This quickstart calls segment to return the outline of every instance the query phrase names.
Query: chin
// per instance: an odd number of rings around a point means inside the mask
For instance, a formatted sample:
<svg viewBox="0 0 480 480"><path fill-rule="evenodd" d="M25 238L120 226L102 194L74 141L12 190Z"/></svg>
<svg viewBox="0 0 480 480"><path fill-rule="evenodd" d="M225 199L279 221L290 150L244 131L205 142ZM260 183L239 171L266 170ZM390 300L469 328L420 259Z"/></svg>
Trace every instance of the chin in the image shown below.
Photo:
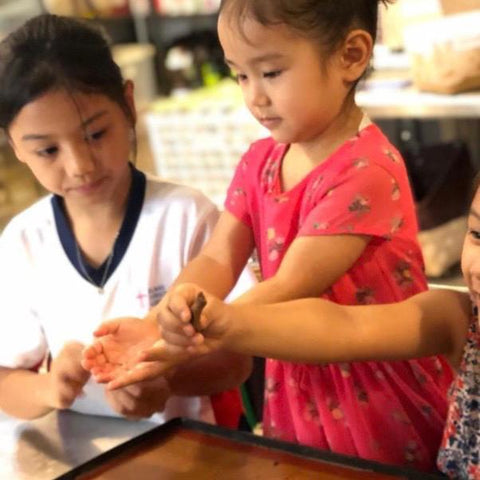
<svg viewBox="0 0 480 480"><path fill-rule="evenodd" d="M269 132L271 136L277 143L290 144L295 142L295 139L290 135L284 133L272 131Z"/></svg>

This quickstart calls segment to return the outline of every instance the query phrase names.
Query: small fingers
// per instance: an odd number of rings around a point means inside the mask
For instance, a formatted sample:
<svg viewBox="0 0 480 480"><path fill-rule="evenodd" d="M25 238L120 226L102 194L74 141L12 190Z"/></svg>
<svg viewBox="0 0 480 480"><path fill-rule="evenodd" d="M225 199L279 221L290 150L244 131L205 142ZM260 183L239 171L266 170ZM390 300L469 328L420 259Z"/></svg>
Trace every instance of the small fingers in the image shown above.
<svg viewBox="0 0 480 480"><path fill-rule="evenodd" d="M182 322L186 323L190 321L192 316L191 307L202 290L198 285L191 283L185 283L176 287L170 294L168 301L168 307Z"/></svg>
<svg viewBox="0 0 480 480"><path fill-rule="evenodd" d="M130 370L114 379L108 383L107 388L109 390L114 390L128 386L142 381L154 379L156 377L164 373L171 367L169 365L161 362L153 362L149 363L144 363L137 365L134 369Z"/></svg>
<svg viewBox="0 0 480 480"><path fill-rule="evenodd" d="M93 373L94 369L104 369L108 364L107 360L104 355L99 355L99 356L92 358L83 358L81 361L81 366L86 370Z"/></svg>
<svg viewBox="0 0 480 480"><path fill-rule="evenodd" d="M199 356L207 354L211 352L211 351L206 344L199 344L201 345L196 345L187 347L186 350L191 356Z"/></svg>
<svg viewBox="0 0 480 480"><path fill-rule="evenodd" d="M181 316L183 313L177 310L173 310L170 308L165 308L158 312L157 317L157 321L161 328L162 333L166 331L177 333L182 333L184 326L188 325L190 314L189 310L187 305L188 316L186 321L183 320Z"/></svg>
<svg viewBox="0 0 480 480"><path fill-rule="evenodd" d="M102 342L97 340L87 347L85 347L83 351L83 355L89 357L93 357L103 353L104 351L103 343Z"/></svg>
<svg viewBox="0 0 480 480"><path fill-rule="evenodd" d="M103 347L100 342L96 342L90 346L85 348L82 353L81 364L84 369L90 370L94 367L106 365L107 361L103 351Z"/></svg>
<svg viewBox="0 0 480 480"><path fill-rule="evenodd" d="M101 372L93 373L92 371L92 375L94 379L97 383L102 384L108 383L114 379L115 375L111 372Z"/></svg>
<svg viewBox="0 0 480 480"><path fill-rule="evenodd" d="M111 334L115 334L118 330L121 323L117 320L110 320L112 321L107 321L102 323L94 332L94 336L99 337Z"/></svg>
<svg viewBox="0 0 480 480"><path fill-rule="evenodd" d="M180 333L168 331L162 331L162 338L163 342L162 346L164 346L168 349L170 347L185 347L196 344L201 343L199 336L202 338L201 334L198 334L194 331L188 336L180 332ZM160 342L156 342L153 348L157 347Z"/></svg>
<svg viewBox="0 0 480 480"><path fill-rule="evenodd" d="M191 313L188 300L185 296L177 294L172 294L168 306L168 310L176 317L177 321L185 323L189 322L191 318Z"/></svg>
<svg viewBox="0 0 480 480"><path fill-rule="evenodd" d="M91 373L94 379L98 383L107 383L113 379L120 371L119 367L115 367L110 364L108 364L101 366L95 366L91 369Z"/></svg>
<svg viewBox="0 0 480 480"><path fill-rule="evenodd" d="M140 362L161 362L159 361L177 363L185 357L187 353L186 347L191 345L191 343L182 346L171 344L162 339L154 344L154 346L141 352L138 358Z"/></svg>

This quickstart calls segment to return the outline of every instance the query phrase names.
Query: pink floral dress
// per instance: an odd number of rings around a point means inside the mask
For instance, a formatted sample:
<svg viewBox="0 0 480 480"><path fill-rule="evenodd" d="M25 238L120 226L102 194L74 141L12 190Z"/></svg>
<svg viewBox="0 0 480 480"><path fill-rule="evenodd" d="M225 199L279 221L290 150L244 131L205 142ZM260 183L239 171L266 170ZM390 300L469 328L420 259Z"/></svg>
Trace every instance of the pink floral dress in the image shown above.
<svg viewBox="0 0 480 480"><path fill-rule="evenodd" d="M282 191L280 179L281 163L289 146L266 139L254 143L239 163L225 202L225 208L253 230L264 279L274 276L289 245L299 236L348 234L371 236L371 240L361 257L322 297L346 305L385 303L401 300L426 289L421 253L416 240L417 228L414 205L403 160L379 129L371 124L342 146L289 191ZM446 394L453 377L450 367L442 356L401 362L367 362L319 366L267 360L264 420L264 431L266 435L337 452L394 464L409 465L423 469L433 469L447 412Z"/></svg>

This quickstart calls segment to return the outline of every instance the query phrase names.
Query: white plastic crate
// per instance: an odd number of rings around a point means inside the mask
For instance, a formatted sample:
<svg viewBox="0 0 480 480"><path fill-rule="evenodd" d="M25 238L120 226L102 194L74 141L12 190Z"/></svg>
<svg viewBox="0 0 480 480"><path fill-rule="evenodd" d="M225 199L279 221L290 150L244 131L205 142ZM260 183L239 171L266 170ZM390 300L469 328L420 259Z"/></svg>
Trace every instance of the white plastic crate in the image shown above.
<svg viewBox="0 0 480 480"><path fill-rule="evenodd" d="M229 80L218 87L195 92L181 98L161 100L147 113L145 118L149 141L153 154L156 171L159 176L200 189L220 207L222 207L228 187L240 158L252 142L269 134L253 117L244 105L237 85Z"/></svg>

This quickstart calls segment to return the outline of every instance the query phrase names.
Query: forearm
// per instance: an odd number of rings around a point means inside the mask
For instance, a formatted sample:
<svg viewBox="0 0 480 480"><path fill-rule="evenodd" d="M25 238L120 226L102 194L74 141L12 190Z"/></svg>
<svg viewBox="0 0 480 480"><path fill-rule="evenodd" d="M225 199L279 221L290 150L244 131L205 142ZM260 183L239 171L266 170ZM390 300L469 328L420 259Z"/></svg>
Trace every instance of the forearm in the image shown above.
<svg viewBox="0 0 480 480"><path fill-rule="evenodd" d="M219 298L225 298L236 283L238 275L228 267L223 265L207 255L201 253L189 263L182 271L175 281L172 287L176 286L182 283L194 283L198 285Z"/></svg>
<svg viewBox="0 0 480 480"><path fill-rule="evenodd" d="M333 284L337 277L333 277L328 275L321 277L313 275L314 279L309 272L307 267L302 273L295 274L278 272L273 276L263 281L259 282L235 300L236 304L244 303L255 304L270 304L290 301L305 298L313 298L318 297L328 288Z"/></svg>
<svg viewBox="0 0 480 480"><path fill-rule="evenodd" d="M434 299L422 303L416 299L388 305L357 306L353 307L340 305L320 299L308 299L278 304L253 306L247 305L232 305L225 310L230 317L228 322L230 326L224 338L223 347L242 354L268 357L295 362L320 363L372 360L397 360L437 354L453 355L459 348L460 342L456 341L453 327L455 315L461 324L462 305L453 298L445 308Z"/></svg>
<svg viewBox="0 0 480 480"><path fill-rule="evenodd" d="M182 396L186 396L209 395L214 394L237 387L247 379L251 372L252 366L252 358L231 352L219 351L214 353L201 357L195 359L181 366L177 367L174 374L169 378L169 384L172 394Z"/></svg>
<svg viewBox="0 0 480 480"><path fill-rule="evenodd" d="M345 308L326 301L314 299L307 299L298 301L266 305L240 304L225 308L229 327L223 341L224 348L247 355L264 357L295 362L318 363L338 361L343 361L342 352L346 349L341 347L339 342L346 342L355 327L351 321Z"/></svg>
<svg viewBox="0 0 480 480"><path fill-rule="evenodd" d="M48 405L46 392L48 388L47 374L40 374L26 370L13 370L0 368L0 409L10 416L29 420L43 416L55 408Z"/></svg>
<svg viewBox="0 0 480 480"><path fill-rule="evenodd" d="M370 239L366 236L348 235L327 236L318 237L302 236L294 240L288 249L275 275L258 284L237 299L234 303L245 303L268 304L304 298L314 298L319 297L349 270L365 249Z"/></svg>
<svg viewBox="0 0 480 480"><path fill-rule="evenodd" d="M233 301L236 304L246 303L251 304L269 304L288 301L307 296L302 294L302 292L293 285L292 285L277 279L275 276L271 278L258 283Z"/></svg>

